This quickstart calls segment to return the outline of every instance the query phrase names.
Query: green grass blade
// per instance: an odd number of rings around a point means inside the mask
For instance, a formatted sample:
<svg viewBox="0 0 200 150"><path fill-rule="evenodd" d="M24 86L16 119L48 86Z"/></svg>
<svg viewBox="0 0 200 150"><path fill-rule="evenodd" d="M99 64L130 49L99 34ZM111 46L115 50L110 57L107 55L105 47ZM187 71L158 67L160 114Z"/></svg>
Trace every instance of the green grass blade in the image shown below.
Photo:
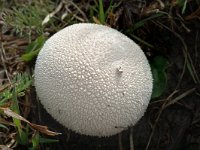
<svg viewBox="0 0 200 150"><path fill-rule="evenodd" d="M144 25L145 23L146 22L153 19L160 17L164 15L163 13L158 13L156 14L155 14L138 22L134 24L133 31L136 30Z"/></svg>
<svg viewBox="0 0 200 150"><path fill-rule="evenodd" d="M105 24L105 14L103 4L103 0L99 0L99 19L102 24Z"/></svg>
<svg viewBox="0 0 200 150"><path fill-rule="evenodd" d="M138 41L151 48L154 48L154 46L147 42L136 36L132 34L130 34L130 36Z"/></svg>

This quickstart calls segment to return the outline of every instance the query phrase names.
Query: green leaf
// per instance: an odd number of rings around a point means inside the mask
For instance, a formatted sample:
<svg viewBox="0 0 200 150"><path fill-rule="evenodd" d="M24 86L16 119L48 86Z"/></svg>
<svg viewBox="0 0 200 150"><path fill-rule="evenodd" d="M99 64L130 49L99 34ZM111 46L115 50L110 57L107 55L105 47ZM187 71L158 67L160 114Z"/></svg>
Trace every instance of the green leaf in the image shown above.
<svg viewBox="0 0 200 150"><path fill-rule="evenodd" d="M26 53L25 54L21 56L21 59L27 62L31 61L32 60L37 57L37 56L45 41L45 40L44 36L39 36L37 39L29 44L26 49Z"/></svg>
<svg viewBox="0 0 200 150"><path fill-rule="evenodd" d="M40 36L34 41L29 44L26 49L26 52L30 52L40 48L42 47L45 41L45 39L43 35Z"/></svg>
<svg viewBox="0 0 200 150"><path fill-rule="evenodd" d="M29 62L35 58L36 58L40 50L41 49L36 49L38 50L32 51L30 52L21 56L22 60L28 62Z"/></svg>
<svg viewBox="0 0 200 150"><path fill-rule="evenodd" d="M161 96L164 91L166 87L167 82L166 78L166 74L165 69L166 69L167 61L166 59L160 56L156 56L158 57L155 57L151 63L150 62L153 78L153 89L152 98L155 98Z"/></svg>
<svg viewBox="0 0 200 150"><path fill-rule="evenodd" d="M37 149L39 146L40 140L40 136L38 132L33 136L32 141L32 149Z"/></svg>

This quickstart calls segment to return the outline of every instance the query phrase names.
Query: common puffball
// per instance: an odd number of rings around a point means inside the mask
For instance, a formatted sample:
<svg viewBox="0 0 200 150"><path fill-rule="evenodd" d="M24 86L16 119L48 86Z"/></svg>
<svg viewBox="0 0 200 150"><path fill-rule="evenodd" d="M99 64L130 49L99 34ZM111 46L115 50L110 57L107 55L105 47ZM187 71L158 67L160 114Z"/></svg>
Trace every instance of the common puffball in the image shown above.
<svg viewBox="0 0 200 150"><path fill-rule="evenodd" d="M37 94L41 102L44 106L48 113L52 115L56 120L69 129L81 134L96 136L110 136L118 133L130 126L135 124L143 115L148 105L152 91L152 74L147 59L139 46L126 36L116 30L106 26L87 23L82 23L69 26L61 30L48 39L41 50L36 61L35 70L35 85Z"/></svg>

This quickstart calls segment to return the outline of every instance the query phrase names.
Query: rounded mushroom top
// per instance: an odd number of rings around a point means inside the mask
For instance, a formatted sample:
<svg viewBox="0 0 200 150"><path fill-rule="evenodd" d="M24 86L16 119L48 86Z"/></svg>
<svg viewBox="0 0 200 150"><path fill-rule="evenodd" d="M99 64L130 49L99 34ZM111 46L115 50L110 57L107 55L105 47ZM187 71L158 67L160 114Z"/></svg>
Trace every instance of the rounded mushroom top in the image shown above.
<svg viewBox="0 0 200 150"><path fill-rule="evenodd" d="M37 59L35 69L35 84L37 95L47 111L59 122L66 127L78 133L93 136L108 136L116 134L127 128L127 127L135 124L143 115L148 105L151 96L152 88L152 76L149 64L143 52L137 44L121 33L109 27L101 25L85 23L71 25L65 28L55 34L47 40L40 52Z"/></svg>

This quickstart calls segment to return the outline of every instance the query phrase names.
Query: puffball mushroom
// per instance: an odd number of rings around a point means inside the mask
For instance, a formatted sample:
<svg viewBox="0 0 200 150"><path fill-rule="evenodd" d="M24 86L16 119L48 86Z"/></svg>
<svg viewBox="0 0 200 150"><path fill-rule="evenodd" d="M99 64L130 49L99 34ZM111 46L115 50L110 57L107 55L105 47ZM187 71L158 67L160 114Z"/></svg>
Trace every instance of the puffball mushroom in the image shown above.
<svg viewBox="0 0 200 150"><path fill-rule="evenodd" d="M59 122L66 127L78 133L93 136L110 136L118 133L130 126L135 124L143 115L148 105L152 91L152 75L148 61L140 47L126 36L116 30L106 26L87 23L82 23L69 26L58 32L48 39L41 50L36 61L35 72L35 85L37 94L46 111L50 114Z"/></svg>

